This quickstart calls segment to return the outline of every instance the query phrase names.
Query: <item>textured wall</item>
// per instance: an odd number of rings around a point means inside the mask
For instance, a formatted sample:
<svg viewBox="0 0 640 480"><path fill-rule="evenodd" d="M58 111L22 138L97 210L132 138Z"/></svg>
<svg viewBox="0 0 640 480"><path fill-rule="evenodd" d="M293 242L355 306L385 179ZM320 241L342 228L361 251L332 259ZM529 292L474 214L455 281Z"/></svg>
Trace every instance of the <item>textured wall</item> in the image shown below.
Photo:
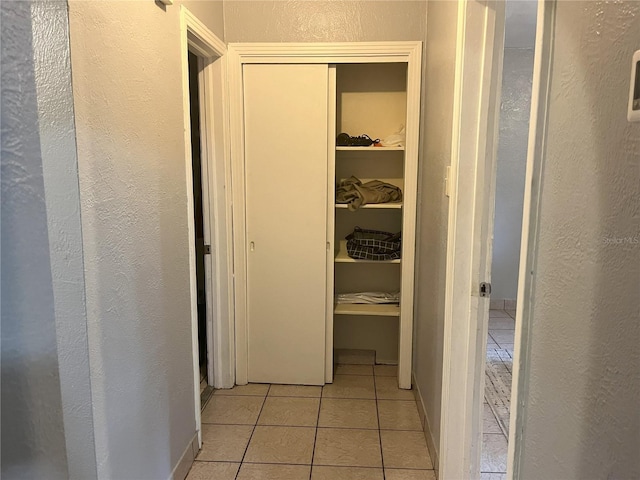
<svg viewBox="0 0 640 480"><path fill-rule="evenodd" d="M71 56L76 117L81 206L86 276L86 297L98 473L101 478L166 479L196 432L191 337L187 219L187 181L185 176L179 19L179 5L162 7L153 2L99 2L71 1L70 7ZM209 26L220 36L221 20ZM219 3L211 6L219 12Z"/></svg>
<svg viewBox="0 0 640 480"><path fill-rule="evenodd" d="M6 479L39 478L61 479L68 478L67 458L56 339L55 308L43 173L43 156L41 150L33 47L31 2L0 2L2 28L1 73L1 255L2 271L1 368L2 477Z"/></svg>
<svg viewBox="0 0 640 480"><path fill-rule="evenodd" d="M524 194L525 172L527 155L534 52L533 48L505 48L502 87L498 148L493 253L491 277L493 299L516 299L517 294Z"/></svg>
<svg viewBox="0 0 640 480"><path fill-rule="evenodd" d="M223 0L176 0L172 8L176 10L179 5L183 5L187 8L217 36L224 41L224 28L223 5Z"/></svg>
<svg viewBox="0 0 640 480"><path fill-rule="evenodd" d="M537 6L538 2L535 0L507 0L505 12L505 48L531 48L535 45Z"/></svg>
<svg viewBox="0 0 640 480"><path fill-rule="evenodd" d="M558 478L567 479L640 478L640 410L637 403L640 396L640 237L640 124L626 121L632 51L640 47L640 2L581 2L558 2L552 69L548 128L536 253L529 381L522 447L522 479Z"/></svg>
<svg viewBox="0 0 640 480"><path fill-rule="evenodd" d="M516 299L517 293L524 193L524 182L528 140L537 8L537 2L526 0L508 0L506 6L505 42L498 147L493 254L491 275L492 289L492 299Z"/></svg>
<svg viewBox="0 0 640 480"><path fill-rule="evenodd" d="M414 348L414 370L417 386L422 396L435 448L439 449L442 384L442 365L444 325L444 311L448 214L448 198L444 194L444 181L446 166L450 165L453 117L453 108L458 2L435 1L428 4L425 79L423 87L424 99L422 134L424 151L419 173L420 203L419 207L418 256L415 329Z"/></svg>
<svg viewBox="0 0 640 480"><path fill-rule="evenodd" d="M224 2L225 39L229 42L314 42L424 40L426 1L308 1L304 0L238 1L230 0Z"/></svg>

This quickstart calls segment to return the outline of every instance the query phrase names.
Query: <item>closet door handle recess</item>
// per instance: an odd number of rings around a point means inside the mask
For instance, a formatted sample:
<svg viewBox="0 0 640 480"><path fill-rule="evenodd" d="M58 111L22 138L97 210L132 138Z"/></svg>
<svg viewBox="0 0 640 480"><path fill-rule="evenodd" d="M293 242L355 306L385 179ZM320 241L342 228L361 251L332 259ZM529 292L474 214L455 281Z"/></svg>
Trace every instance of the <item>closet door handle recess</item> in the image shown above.
<svg viewBox="0 0 640 480"><path fill-rule="evenodd" d="M251 252L255 251L255 244L252 240L252 242L250 242L250 250Z"/></svg>

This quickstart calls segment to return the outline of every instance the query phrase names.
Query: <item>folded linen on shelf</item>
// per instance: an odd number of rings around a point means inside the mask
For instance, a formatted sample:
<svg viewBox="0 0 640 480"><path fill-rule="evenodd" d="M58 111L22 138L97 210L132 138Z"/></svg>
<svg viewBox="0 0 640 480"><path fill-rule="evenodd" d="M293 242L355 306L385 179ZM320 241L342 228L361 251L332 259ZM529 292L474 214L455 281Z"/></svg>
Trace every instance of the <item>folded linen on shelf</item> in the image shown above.
<svg viewBox="0 0 640 480"><path fill-rule="evenodd" d="M354 211L366 204L383 203L398 202L402 201L402 192L400 188L394 185L377 180L373 180L365 183L353 176L348 179L343 179L339 181L336 189L336 203L348 204L348 209Z"/></svg>
<svg viewBox="0 0 640 480"><path fill-rule="evenodd" d="M399 292L392 293L384 292L357 292L355 293L344 293L336 294L335 298L335 302L339 304L399 304L400 296Z"/></svg>

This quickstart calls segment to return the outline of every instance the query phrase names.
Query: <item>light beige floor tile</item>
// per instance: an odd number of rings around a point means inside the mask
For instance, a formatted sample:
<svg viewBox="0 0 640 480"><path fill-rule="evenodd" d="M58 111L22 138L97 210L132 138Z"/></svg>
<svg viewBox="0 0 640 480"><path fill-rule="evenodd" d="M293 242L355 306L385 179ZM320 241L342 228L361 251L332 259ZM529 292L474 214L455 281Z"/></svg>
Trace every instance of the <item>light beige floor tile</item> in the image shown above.
<svg viewBox="0 0 640 480"><path fill-rule="evenodd" d="M214 391L214 395L224 395L247 396L266 396L269 389L269 384L248 384L246 385L237 385L230 389L218 389Z"/></svg>
<svg viewBox="0 0 640 480"><path fill-rule="evenodd" d="M375 377L375 382L376 394L378 399L395 400L413 400L414 396L411 390L398 389L398 381L396 377Z"/></svg>
<svg viewBox="0 0 640 480"><path fill-rule="evenodd" d="M422 431L422 426L415 401L379 400L378 403L378 412L380 424L380 429L393 430L409 430Z"/></svg>
<svg viewBox="0 0 640 480"><path fill-rule="evenodd" d="M488 404L483 404L483 429L482 433L502 433L496 418Z"/></svg>
<svg viewBox="0 0 640 480"><path fill-rule="evenodd" d="M515 330L489 330L489 332L494 341L500 345L505 344L514 344L514 338Z"/></svg>
<svg viewBox="0 0 640 480"><path fill-rule="evenodd" d="M256 426L244 459L245 462L256 463L311 464L315 434L315 428L307 427Z"/></svg>
<svg viewBox="0 0 640 480"><path fill-rule="evenodd" d="M508 444L506 439L503 434L483 434L482 452L481 459L481 472L506 472L507 462L507 454Z"/></svg>
<svg viewBox="0 0 640 480"><path fill-rule="evenodd" d="M312 468L311 480L384 480L383 468L346 467L322 466L314 465Z"/></svg>
<svg viewBox="0 0 640 480"><path fill-rule="evenodd" d="M335 371L335 375L373 375L373 365L338 365Z"/></svg>
<svg viewBox="0 0 640 480"><path fill-rule="evenodd" d="M253 430L253 426L231 425L214 425L202 424L202 448L197 456L197 460L202 461L217 461L240 462L242 459Z"/></svg>
<svg viewBox="0 0 640 480"><path fill-rule="evenodd" d="M515 319L516 315L516 310L506 310L506 313L510 316Z"/></svg>
<svg viewBox="0 0 640 480"><path fill-rule="evenodd" d="M378 419L375 400L347 399L342 399L322 398L318 427L325 427L350 428L374 429L378 429Z"/></svg>
<svg viewBox="0 0 640 480"><path fill-rule="evenodd" d="M324 428L318 428L314 456L314 465L346 466L361 467L382 467L382 462L380 450L379 432L375 430L359 430Z"/></svg>
<svg viewBox="0 0 640 480"><path fill-rule="evenodd" d="M490 318L508 318L509 316L507 312L501 309L490 309L489 314Z"/></svg>
<svg viewBox="0 0 640 480"><path fill-rule="evenodd" d="M263 397L247 396L217 396L213 395L202 413L202 423L229 424L250 425L254 425L258 418L264 399Z"/></svg>
<svg viewBox="0 0 640 480"><path fill-rule="evenodd" d="M395 365L374 365L374 374L377 376L382 376L397 377L398 367Z"/></svg>
<svg viewBox="0 0 640 480"><path fill-rule="evenodd" d="M271 385L268 395L269 397L273 396L288 397L321 397L322 387L318 386L290 385Z"/></svg>
<svg viewBox="0 0 640 480"><path fill-rule="evenodd" d="M279 397L268 397L265 401L262 411L258 420L258 425L297 426L310 426L315 427L318 419L318 413L320 402L319 398Z"/></svg>
<svg viewBox="0 0 640 480"><path fill-rule="evenodd" d="M391 469L385 468L385 480L436 480L435 470L421 470L399 469Z"/></svg>
<svg viewBox="0 0 640 480"><path fill-rule="evenodd" d="M238 474L237 480L308 480L310 473L310 465L288 465L266 464L259 464L243 463Z"/></svg>
<svg viewBox="0 0 640 480"><path fill-rule="evenodd" d="M203 462L197 461L193 463L186 480L209 480L213 479L220 480L235 480L240 463L231 463Z"/></svg>
<svg viewBox="0 0 640 480"><path fill-rule="evenodd" d="M392 431L386 430L380 432L381 437L384 462L385 467L390 468L429 469L433 468L431 460L428 452L425 438L423 432Z"/></svg>
<svg viewBox="0 0 640 480"><path fill-rule="evenodd" d="M332 384L328 384L323 387L323 397L332 398L348 398L375 399L374 380L374 376L342 375L335 375Z"/></svg>
<svg viewBox="0 0 640 480"><path fill-rule="evenodd" d="M499 317L501 318L489 318L489 330L515 330L515 320L509 317L505 318Z"/></svg>

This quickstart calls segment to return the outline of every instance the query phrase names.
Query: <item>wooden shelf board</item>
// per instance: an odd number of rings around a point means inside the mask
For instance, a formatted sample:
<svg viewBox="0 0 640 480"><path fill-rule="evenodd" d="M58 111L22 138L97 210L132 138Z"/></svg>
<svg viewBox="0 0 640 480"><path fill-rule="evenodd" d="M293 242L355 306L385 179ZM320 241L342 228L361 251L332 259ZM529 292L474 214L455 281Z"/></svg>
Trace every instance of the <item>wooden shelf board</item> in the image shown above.
<svg viewBox="0 0 640 480"><path fill-rule="evenodd" d="M389 304L336 304L334 308L334 314L339 315L358 315L381 316L393 316L397 317L400 316L400 309L399 305Z"/></svg>
<svg viewBox="0 0 640 480"><path fill-rule="evenodd" d="M348 242L345 240L341 240L339 246L339 250L335 257L335 263L363 263L386 264L400 264L402 259L388 260L368 260L354 259L348 256L346 244Z"/></svg>
<svg viewBox="0 0 640 480"><path fill-rule="evenodd" d="M375 146L362 147L340 146L336 146L336 151L405 151L405 146L397 147L373 147Z"/></svg>
<svg viewBox="0 0 640 480"><path fill-rule="evenodd" d="M360 209L402 209L402 202L397 202L395 203L390 203L368 204L360 207ZM335 204L335 209L348 209L348 204Z"/></svg>

